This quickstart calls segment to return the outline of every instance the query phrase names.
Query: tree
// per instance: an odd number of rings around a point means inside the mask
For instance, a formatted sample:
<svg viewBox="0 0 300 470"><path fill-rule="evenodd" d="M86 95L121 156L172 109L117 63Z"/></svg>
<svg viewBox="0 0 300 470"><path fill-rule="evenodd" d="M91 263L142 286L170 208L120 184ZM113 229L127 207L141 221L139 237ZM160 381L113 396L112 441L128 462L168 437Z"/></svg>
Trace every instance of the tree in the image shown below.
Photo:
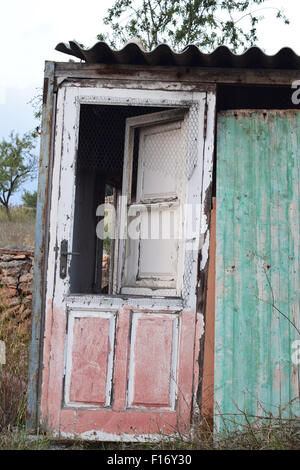
<svg viewBox="0 0 300 470"><path fill-rule="evenodd" d="M10 216L9 207L10 198L20 187L26 180L34 176L36 171L36 166L37 160L32 151L35 147L34 138L31 133L25 134L21 138L13 130L7 140L3 139L0 143L0 202L6 209L8 217Z"/></svg>
<svg viewBox="0 0 300 470"><path fill-rule="evenodd" d="M31 193L30 191L24 190L24 192L22 195L22 200L25 206L34 209L36 209L37 201L37 191L35 191Z"/></svg>
<svg viewBox="0 0 300 470"><path fill-rule="evenodd" d="M289 22L282 10L266 6L267 0L141 0L115 0L113 6L109 8L103 20L104 24L112 28L112 34L99 34L97 38L111 43L112 47L119 47L134 36L141 39L146 49L151 50L159 44L165 42L171 45L175 50L179 50L192 43L198 46L202 51L209 51L222 44L230 46L235 51L254 45L257 40L257 24L264 17L260 16L263 11L271 10L277 18L281 18L287 25Z"/></svg>

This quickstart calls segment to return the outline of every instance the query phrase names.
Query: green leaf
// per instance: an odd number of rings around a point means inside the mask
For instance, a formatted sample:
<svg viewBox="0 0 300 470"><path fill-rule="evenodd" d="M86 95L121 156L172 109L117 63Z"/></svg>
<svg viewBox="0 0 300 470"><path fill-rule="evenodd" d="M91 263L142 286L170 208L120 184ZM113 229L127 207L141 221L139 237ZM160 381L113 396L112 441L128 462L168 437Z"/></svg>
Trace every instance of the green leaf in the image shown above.
<svg viewBox="0 0 300 470"><path fill-rule="evenodd" d="M224 44L231 47L233 51L241 51L253 44L257 39L257 25L264 18L257 15L258 11L273 15L286 24L290 23L281 9L269 7L267 0L145 0L138 2L134 0L116 0L108 11L102 22L111 29L108 34L99 33L98 39L107 41L111 46L121 48L127 40L135 36L142 40L147 50L151 50L160 43L168 43L177 51L181 51L188 43L193 43L204 51L211 52L218 44Z"/></svg>

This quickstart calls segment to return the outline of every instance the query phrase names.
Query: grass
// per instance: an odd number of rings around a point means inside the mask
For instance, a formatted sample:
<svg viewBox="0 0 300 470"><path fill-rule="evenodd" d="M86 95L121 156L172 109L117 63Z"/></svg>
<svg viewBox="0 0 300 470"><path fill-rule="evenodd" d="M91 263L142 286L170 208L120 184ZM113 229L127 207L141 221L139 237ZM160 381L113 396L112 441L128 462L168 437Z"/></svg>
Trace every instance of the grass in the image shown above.
<svg viewBox="0 0 300 470"><path fill-rule="evenodd" d="M72 449L105 450L171 450L175 451L182 450L283 450L299 450L300 446L300 420L276 418L270 417L266 420L264 416L263 418L256 419L255 425L247 418L243 427L237 426L235 431L213 434L211 430L211 426L202 419L200 424L194 428L193 434L189 431L185 433L177 433L177 437L172 439L164 435L160 442L132 443L112 443L84 441L73 442Z"/></svg>
<svg viewBox="0 0 300 470"><path fill-rule="evenodd" d="M29 352L30 330L30 319L24 317L21 312L12 311L7 309L0 298L0 340L5 342L6 350L6 364L0 364L0 432L5 430L24 425L26 416L27 386ZM11 208L10 218L9 219L4 208L0 206L0 248L5 248L32 249L34 245L35 219L35 211L29 208L21 206Z"/></svg>
<svg viewBox="0 0 300 470"><path fill-rule="evenodd" d="M10 220L8 217L4 207L0 207L0 248L15 249L34 249L35 231L35 210L33 209L22 206L16 206L11 208L10 213Z"/></svg>
<svg viewBox="0 0 300 470"><path fill-rule="evenodd" d="M48 450L50 446L50 442L46 435L38 435L33 439L29 434L24 427L8 427L5 432L0 433L0 450Z"/></svg>
<svg viewBox="0 0 300 470"><path fill-rule="evenodd" d="M27 385L29 352L30 330L28 321L23 322L22 317L6 311L0 300L0 340L4 341L6 346L6 363L0 366L0 431L12 426L19 426L25 424L26 413Z"/></svg>
<svg viewBox="0 0 300 470"><path fill-rule="evenodd" d="M293 421L285 420L285 423L274 418L267 423L257 428L250 425L246 427L243 431L239 430L235 432L221 434L213 436L211 432L200 426L192 437L189 432L185 435L181 434L177 438L172 440L165 438L158 442L133 443L117 442L105 442L74 440L62 440L51 438L48 434L38 433L34 438L21 426L12 428L8 427L4 433L0 434L0 449L21 450L25 449L40 450L100 450L121 451L132 450L136 451L143 450L148 450L152 451L163 450L174 451L185 450L189 451L196 450L254 450L258 451L263 450L299 450L300 446L300 424Z"/></svg>

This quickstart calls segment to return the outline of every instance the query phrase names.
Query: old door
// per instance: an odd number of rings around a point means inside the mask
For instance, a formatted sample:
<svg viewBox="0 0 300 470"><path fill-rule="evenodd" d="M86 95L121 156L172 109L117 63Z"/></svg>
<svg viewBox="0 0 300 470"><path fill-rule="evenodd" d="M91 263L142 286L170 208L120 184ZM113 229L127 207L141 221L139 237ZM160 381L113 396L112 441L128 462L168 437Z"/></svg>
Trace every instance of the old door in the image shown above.
<svg viewBox="0 0 300 470"><path fill-rule="evenodd" d="M299 364L295 350L299 336L300 260L299 256L300 202L299 182L300 178L300 111L246 111L222 112L218 118L216 254L215 407L218 426L243 420L243 413L253 418L259 416L291 417L299 414Z"/></svg>
<svg viewBox="0 0 300 470"><path fill-rule="evenodd" d="M201 203L203 174L207 181L209 168L203 166L204 159L211 162L214 97L203 93L186 93L93 89L61 87L58 96L50 230L50 243L47 279L47 303L41 407L41 421L57 435L110 440L133 440L173 433L190 423L193 400L194 378L201 327L201 316L197 316L195 297L200 234L203 211ZM212 119L206 134L210 140L204 147L204 121L207 108Z"/></svg>

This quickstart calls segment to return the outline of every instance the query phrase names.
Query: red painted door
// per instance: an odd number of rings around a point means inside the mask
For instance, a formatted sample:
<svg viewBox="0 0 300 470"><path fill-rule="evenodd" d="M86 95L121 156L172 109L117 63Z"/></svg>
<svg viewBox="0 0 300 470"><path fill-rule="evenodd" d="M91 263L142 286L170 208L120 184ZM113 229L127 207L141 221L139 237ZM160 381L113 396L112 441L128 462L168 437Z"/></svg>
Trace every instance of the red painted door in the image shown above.
<svg viewBox="0 0 300 470"><path fill-rule="evenodd" d="M204 147L203 123L207 97L205 93L143 92L120 90L83 89L66 87L60 89L58 96L50 229L50 244L47 277L47 300L41 404L41 422L59 436L107 440L129 440L153 438L185 429L190 423L194 394L198 390L195 381L199 341L202 331L202 316L196 312L197 265L199 242L198 237L186 238L185 232L189 224L195 224L195 231L199 236L202 211L201 200ZM168 225L160 221L169 219L172 235L161 235ZM141 235L149 222L152 238ZM113 234L105 235L109 223L113 225ZM194 212L187 207L192 201L194 205Z"/></svg>

